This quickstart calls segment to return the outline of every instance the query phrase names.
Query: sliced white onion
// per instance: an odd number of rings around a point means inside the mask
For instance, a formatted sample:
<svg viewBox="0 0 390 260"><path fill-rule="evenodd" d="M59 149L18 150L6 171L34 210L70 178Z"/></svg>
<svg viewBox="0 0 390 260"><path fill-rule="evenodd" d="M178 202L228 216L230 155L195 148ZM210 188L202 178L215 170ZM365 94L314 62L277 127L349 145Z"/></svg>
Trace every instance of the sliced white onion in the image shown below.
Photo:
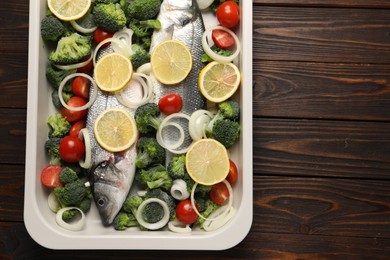
<svg viewBox="0 0 390 260"><path fill-rule="evenodd" d="M90 28L86 28L81 26L76 22L78 21L72 20L71 19L70 23L74 29L82 33L86 34L93 33L97 28L97 26L92 27Z"/></svg>
<svg viewBox="0 0 390 260"><path fill-rule="evenodd" d="M182 223L179 221L173 220L168 223L168 227L172 232L179 233L190 233L192 230L189 225L186 225Z"/></svg>
<svg viewBox="0 0 390 260"><path fill-rule="evenodd" d="M178 200L184 200L188 198L189 198L190 194L187 190L187 183L182 179L177 179L175 180L174 180L172 185L170 191L171 196Z"/></svg>
<svg viewBox="0 0 390 260"><path fill-rule="evenodd" d="M211 214L210 217L216 219L214 220L209 220L211 219L206 220L203 224L203 229L206 231L213 231L218 229L226 224L229 220L233 218L236 212L236 211L234 207L230 207L230 208L225 215L227 215L226 216L220 219L218 217L220 214L225 212L225 208L221 207Z"/></svg>
<svg viewBox="0 0 390 260"><path fill-rule="evenodd" d="M79 134L79 138L83 141L84 141L85 147L85 154L84 159L79 161L79 164L82 168L87 169L92 166L91 151L91 147L89 133L87 128L84 128L80 130Z"/></svg>
<svg viewBox="0 0 390 260"><path fill-rule="evenodd" d="M95 101L97 97L97 86L93 78L87 74L83 73L73 73L75 74L71 74L64 78L60 84L58 91L59 100L64 107L71 111L81 111L89 108ZM93 95L89 97L89 101L84 105L79 107L72 107L66 104L66 103L63 98L62 93L64 87L68 80L78 76L81 76L86 78L89 79L92 85L93 89Z"/></svg>
<svg viewBox="0 0 390 260"><path fill-rule="evenodd" d="M214 1L215 0L197 0L198 8L201 10L203 10L209 7Z"/></svg>
<svg viewBox="0 0 390 260"><path fill-rule="evenodd" d="M85 66L90 63L92 59L92 55L90 55L88 59L79 63L67 65L58 65L54 64L54 66L61 70L72 70L84 67Z"/></svg>
<svg viewBox="0 0 390 260"><path fill-rule="evenodd" d="M161 228L165 226L168 222L170 218L170 212L167 203L159 199L155 198L151 198L147 199L141 203L137 210L136 217L137 220L139 224L146 228L150 230L156 230ZM159 204L163 207L164 213L164 214L163 218L159 221L155 223L149 223L144 220L142 216L142 213L146 205L154 202Z"/></svg>
<svg viewBox="0 0 390 260"><path fill-rule="evenodd" d="M141 197L145 197L145 196L147 192L147 190L139 190L138 192L137 190L137 195Z"/></svg>
<svg viewBox="0 0 390 260"><path fill-rule="evenodd" d="M142 73L133 73L132 80L138 81L141 85L142 87L143 95L141 99L137 101L133 101L129 100L125 93L127 89L128 88L126 88L115 93L115 95L119 102L126 107L134 109L140 106L149 102L153 95L153 85L150 79L150 77ZM129 86L131 85L131 81L128 85Z"/></svg>
<svg viewBox="0 0 390 260"><path fill-rule="evenodd" d="M222 213L215 217L211 217L211 215L207 218L200 214L196 207L195 206L195 201L196 203L194 196L196 188L198 184L199 183L195 183L191 191L191 204L194 210L197 214L197 215L205 220L213 221L216 220L222 219L229 211L233 204L233 191L231 186L229 182L225 180L223 180L223 181L227 187L229 192L229 196L227 204L223 208L225 209Z"/></svg>
<svg viewBox="0 0 390 260"><path fill-rule="evenodd" d="M149 63L146 63L142 65L139 67L138 68L136 71L139 73L144 73L142 74L150 75L150 74L152 70L150 61Z"/></svg>
<svg viewBox="0 0 390 260"><path fill-rule="evenodd" d="M241 48L241 44L238 38L234 32L227 28L222 26L215 26L213 27L209 27L204 33L202 37L202 46L206 54L211 58L216 61L224 63L228 63L232 61L237 57L239 53ZM226 56L220 55L214 52L210 47L207 41L207 37L209 33L216 29L225 31L227 32L234 38L235 42L236 48L235 52L231 55L230 56Z"/></svg>
<svg viewBox="0 0 390 260"><path fill-rule="evenodd" d="M126 27L116 32L112 37L118 39L124 43L125 44L119 44L115 41L113 41L111 45L115 52L123 53L123 54L127 53L125 56L129 57L128 56L132 55L132 48L131 50L132 40L133 30L130 29ZM124 48L125 46L125 50Z"/></svg>
<svg viewBox="0 0 390 260"><path fill-rule="evenodd" d="M59 210L56 215L56 221L59 226L68 230L73 231L78 231L83 229L86 223L85 215L83 211L76 207L66 207ZM63 220L62 216L64 212L68 210L73 210L71 209L75 209L79 211L81 215L81 217L77 222L73 223L68 223Z"/></svg>
<svg viewBox="0 0 390 260"><path fill-rule="evenodd" d="M131 50L130 50L131 48L125 45L124 42L116 38L111 37L104 40L97 45L93 54L93 61L94 67L96 64L96 58L101 47L108 42L115 43L119 46L119 45L123 47L119 49L122 51L118 52L122 54L127 57L128 57Z"/></svg>
<svg viewBox="0 0 390 260"><path fill-rule="evenodd" d="M157 133L156 138L160 145L169 151L176 154L181 154L187 152L189 146L183 148L179 150L177 150L184 142L185 138L184 134L184 130L182 126L177 123L173 122L168 122L171 120L177 118L183 118L188 120L189 122L190 118L191 117L183 113L174 113L164 118L159 127ZM173 144L167 143L167 141L163 139L162 133L163 129L168 126L172 126L178 129L180 134L179 138L176 143Z"/></svg>
<svg viewBox="0 0 390 260"><path fill-rule="evenodd" d="M192 139L195 141L199 140L203 138L206 138L206 127L213 117L213 115L210 111L201 109L197 110L191 114L189 122L189 133Z"/></svg>
<svg viewBox="0 0 390 260"><path fill-rule="evenodd" d="M48 203L50 210L51 210L55 213L59 211L61 208L62 207L59 201L55 195L53 190L49 195L48 198Z"/></svg>

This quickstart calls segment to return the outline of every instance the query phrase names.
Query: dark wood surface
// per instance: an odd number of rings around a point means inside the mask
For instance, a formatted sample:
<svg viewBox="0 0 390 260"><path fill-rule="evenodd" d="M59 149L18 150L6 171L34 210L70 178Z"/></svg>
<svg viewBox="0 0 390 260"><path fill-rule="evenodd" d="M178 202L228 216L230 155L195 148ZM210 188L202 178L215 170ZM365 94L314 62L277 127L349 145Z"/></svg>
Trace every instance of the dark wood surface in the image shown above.
<svg viewBox="0 0 390 260"><path fill-rule="evenodd" d="M390 2L383 0L254 0L253 7L253 115L253 150L253 200L254 221L248 236L238 245L229 250L184 252L172 251L55 251L41 247L28 235L23 222L25 140L28 61L28 0L0 2L0 132L0 259L130 259L181 258L230 259L390 259Z"/></svg>

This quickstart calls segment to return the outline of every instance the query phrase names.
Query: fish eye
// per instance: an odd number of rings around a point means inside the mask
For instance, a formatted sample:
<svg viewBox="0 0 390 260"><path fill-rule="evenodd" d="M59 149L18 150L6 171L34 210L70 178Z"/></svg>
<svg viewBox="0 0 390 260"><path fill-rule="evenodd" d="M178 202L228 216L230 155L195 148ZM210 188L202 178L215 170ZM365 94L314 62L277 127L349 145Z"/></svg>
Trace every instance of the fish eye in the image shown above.
<svg viewBox="0 0 390 260"><path fill-rule="evenodd" d="M105 198L99 198L97 201L98 206L102 207L105 206L106 200Z"/></svg>

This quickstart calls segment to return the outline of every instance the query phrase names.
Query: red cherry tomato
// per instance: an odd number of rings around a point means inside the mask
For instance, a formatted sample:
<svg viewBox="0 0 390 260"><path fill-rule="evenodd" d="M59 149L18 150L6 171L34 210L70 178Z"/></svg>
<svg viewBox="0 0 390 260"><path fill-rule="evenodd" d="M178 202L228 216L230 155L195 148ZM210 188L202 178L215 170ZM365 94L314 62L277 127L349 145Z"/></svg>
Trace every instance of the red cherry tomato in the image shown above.
<svg viewBox="0 0 390 260"><path fill-rule="evenodd" d="M229 197L229 191L225 183L221 182L216 184L215 184L211 187L210 194L210 198L213 202L217 204L221 204L225 202Z"/></svg>
<svg viewBox="0 0 390 260"><path fill-rule="evenodd" d="M59 176L63 168L61 166L55 165L48 165L41 171L40 180L41 178L41 183L45 186L49 188L55 188L64 185L60 182L59 177Z"/></svg>
<svg viewBox="0 0 390 260"><path fill-rule="evenodd" d="M86 99L89 97L90 82L89 79L86 78L82 76L78 76L73 80L72 85L72 90L75 95L83 98Z"/></svg>
<svg viewBox="0 0 390 260"><path fill-rule="evenodd" d="M78 111L72 111L64 107L63 107L60 112L61 112L61 115L66 118L68 122L74 122L78 121L82 119L86 116L87 112L87 108L86 110ZM86 101L82 98L77 96L73 96L68 100L67 105L71 106L72 107L78 107L82 106L86 104Z"/></svg>
<svg viewBox="0 0 390 260"><path fill-rule="evenodd" d="M109 38L113 37L113 33L106 31L98 27L94 32L94 41L98 44L104 40L108 38ZM107 43L102 46L105 47L107 46L111 43Z"/></svg>
<svg viewBox="0 0 390 260"><path fill-rule="evenodd" d="M91 60L88 64L83 67L77 69L77 72L82 73L88 73L92 70L93 66L93 60ZM91 56L87 56L87 57L82 59L81 62L87 61L90 57Z"/></svg>
<svg viewBox="0 0 390 260"><path fill-rule="evenodd" d="M179 202L176 208L176 216L178 220L184 224L189 225L195 222L198 216L196 212L194 210L189 199L187 199Z"/></svg>
<svg viewBox="0 0 390 260"><path fill-rule="evenodd" d="M221 4L218 7L216 11L216 15L218 20L221 25L226 27L229 28L235 27L238 23L240 19L239 12L239 8L237 4L233 1L226 1Z"/></svg>
<svg viewBox="0 0 390 260"><path fill-rule="evenodd" d="M183 104L182 99L180 96L180 95L172 93L173 94L168 94L159 99L158 105L161 112L167 115L168 115L179 112L181 109Z"/></svg>
<svg viewBox="0 0 390 260"><path fill-rule="evenodd" d="M79 120L81 121L78 121L71 126L69 133L70 136L73 136L78 137L79 133L81 129L85 128L86 124L87 123L83 120Z"/></svg>
<svg viewBox="0 0 390 260"><path fill-rule="evenodd" d="M236 164L231 160L229 160L230 162L230 169L227 177L226 178L226 179L232 186L237 180L237 178L238 172Z"/></svg>
<svg viewBox="0 0 390 260"><path fill-rule="evenodd" d="M84 158L85 148L85 146L83 142L77 137L68 135L61 140L59 148L59 151L61 159L66 162L77 162L82 159Z"/></svg>
<svg viewBox="0 0 390 260"><path fill-rule="evenodd" d="M212 38L214 42L217 47L225 49L230 47L234 45L235 44L235 40L231 34L223 30L217 29L216 29L212 31Z"/></svg>

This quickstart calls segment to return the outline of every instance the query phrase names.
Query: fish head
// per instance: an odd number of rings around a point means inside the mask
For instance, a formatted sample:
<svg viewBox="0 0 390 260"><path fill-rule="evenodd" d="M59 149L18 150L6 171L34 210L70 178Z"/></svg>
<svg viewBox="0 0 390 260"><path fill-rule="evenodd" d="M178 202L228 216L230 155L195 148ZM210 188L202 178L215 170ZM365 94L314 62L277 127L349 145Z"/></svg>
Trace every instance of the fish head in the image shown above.
<svg viewBox="0 0 390 260"><path fill-rule="evenodd" d="M163 4L161 6L160 15L164 16L166 18L162 20L166 20L169 21L173 24L171 25L180 26L184 26L189 23L192 22L195 16L195 9L196 5L195 1L191 0L164 0Z"/></svg>
<svg viewBox="0 0 390 260"><path fill-rule="evenodd" d="M120 210L128 194L134 175L124 169L118 168L112 160L105 160L95 166L92 172L92 181L91 186L93 193L95 204L101 217L103 224L107 225L111 224L113 220Z"/></svg>

